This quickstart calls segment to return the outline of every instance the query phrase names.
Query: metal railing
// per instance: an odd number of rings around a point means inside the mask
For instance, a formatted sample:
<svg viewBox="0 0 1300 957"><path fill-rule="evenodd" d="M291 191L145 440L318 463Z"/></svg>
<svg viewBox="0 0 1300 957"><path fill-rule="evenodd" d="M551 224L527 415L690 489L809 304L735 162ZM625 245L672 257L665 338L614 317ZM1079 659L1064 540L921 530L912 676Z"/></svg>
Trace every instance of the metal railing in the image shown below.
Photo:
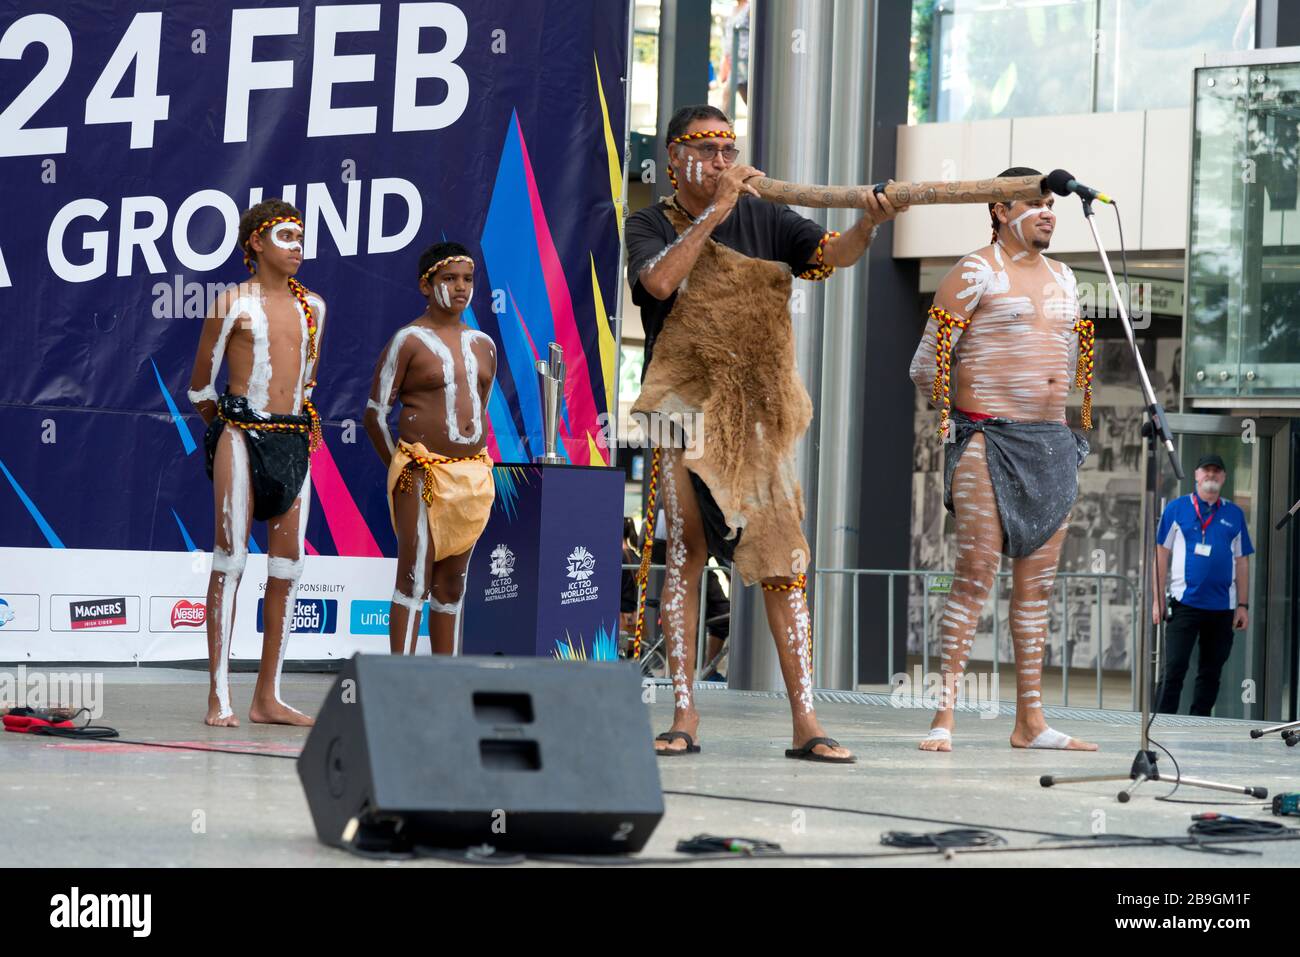
<svg viewBox="0 0 1300 957"><path fill-rule="evenodd" d="M1113 583L1115 591L1127 593L1129 614L1129 644L1130 710L1137 710L1136 674L1139 595L1135 583L1125 576L1110 573L1058 572L1054 583L1051 600L1056 600L1058 591L1062 621L1061 666L1063 707L1069 705L1071 658L1071 617L1068 605L1069 591L1072 583L1084 582L1093 584L1093 603L1096 610L1095 665L1096 708L1104 709L1103 680L1103 657L1107 601L1102 600L1106 583ZM858 675L861 597L860 578L867 577L886 578L886 625L887 669L891 676L897 674L893 636L896 622L896 605L894 580L920 578L922 585L922 671L930 671L930 585L933 580L954 579L955 572L917 569L826 568L813 570L813 652L815 656L828 637L818 629L822 622L822 589L817 587L823 575L847 575L853 579L853 675ZM707 576L718 571L734 581L731 566L705 565L697 582L696 672L701 673L711 662L706 659L707 609ZM994 579L991 595L993 620L993 655L991 662L995 671L1000 670L1003 623L1001 604L1003 581L1013 577L1012 571L999 571ZM661 631L655 642L642 650L641 667L645 674L664 640ZM638 572L640 563L628 563L621 566L624 571ZM651 564L650 571L666 572L666 564ZM647 584L648 608L654 594ZM647 621L653 620L648 610Z"/></svg>
<svg viewBox="0 0 1300 957"><path fill-rule="evenodd" d="M1096 644L1096 680L1097 708L1103 708L1103 639L1106 605L1102 600L1103 582L1114 582L1128 590L1130 621L1129 649L1130 711L1137 708L1136 666L1137 662L1138 590L1133 580L1119 574L1076 572L1058 572L1053 587L1053 597L1060 588L1062 630L1062 684L1063 706L1069 706L1070 638L1070 617L1067 605L1068 583L1081 580L1095 583L1094 596L1097 613ZM860 616L860 578L865 577L883 577L887 579L886 625L887 663L889 675L896 674L894 649L895 617L895 596L894 579L921 577L922 581L922 669L929 673L930 643L929 585L932 579L955 578L954 572L916 569L898 570L892 569L828 568L814 570L814 585L825 575L850 575L853 580L853 675L858 675ZM1002 626L1000 602L1002 579L1013 577L1011 571L999 571L995 577L992 590L993 610L993 666L995 671L1000 670ZM817 628L821 619L821 589L814 587L813 609L814 653L822 644Z"/></svg>
<svg viewBox="0 0 1300 957"><path fill-rule="evenodd" d="M707 653L707 577L712 573L721 573L726 575L730 583L733 579L732 567L705 564L697 583L698 614L696 644L696 670L697 674L711 663L704 657ZM661 632L658 638L650 647L643 647L641 654L641 670L644 676L648 668L651 656L657 652L664 639ZM649 610L653 594L649 579L646 586L647 624L650 620ZM621 565L622 570L636 572L641 568L640 563L626 563ZM663 564L651 564L649 568L650 572L658 571L666 572L667 566Z"/></svg>

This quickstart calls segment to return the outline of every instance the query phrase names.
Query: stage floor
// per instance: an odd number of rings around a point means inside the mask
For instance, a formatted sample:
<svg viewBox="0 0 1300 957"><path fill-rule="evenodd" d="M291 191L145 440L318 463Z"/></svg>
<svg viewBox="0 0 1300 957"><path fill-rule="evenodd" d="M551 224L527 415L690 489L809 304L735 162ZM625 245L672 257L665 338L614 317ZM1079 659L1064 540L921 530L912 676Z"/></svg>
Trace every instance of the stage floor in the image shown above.
<svg viewBox="0 0 1300 957"><path fill-rule="evenodd" d="M789 853L895 852L879 845L882 832L999 825L1085 838L1095 833L1171 837L1185 834L1191 812L1211 810L1282 822L1252 798L1183 788L1175 796L1201 804L1157 802L1171 784L1146 784L1127 806L1113 798L1120 784L1074 784L1042 789L1040 774L1125 773L1138 744L1134 714L1047 709L1056 728L1100 743L1100 753L1026 752L1009 748L1010 718L959 714L953 754L922 754L915 747L928 725L929 712L892 707L883 695L819 693L818 709L829 732L859 755L851 767L788 761L789 715L786 699L703 686L697 696L703 716L700 755L659 760L663 788L699 796L665 795L666 814L642 856L673 856L677 840L701 833L757 838L778 843ZM429 861L396 864L362 859L318 844L292 760L0 734L0 840L9 860L35 866L453 866ZM243 725L237 730L203 726L207 675L179 668L105 669L105 723L129 739L254 749L292 755L302 746L306 730L247 724L253 675L233 675L233 697ZM1300 747L1288 749L1278 736L1251 741L1248 722L1162 717L1151 733L1176 756L1187 776L1268 787L1271 793L1300 790ZM1233 856L1158 847L980 853L863 860L869 866L1300 867L1300 841L1238 845L1261 853ZM330 675L284 676L283 695L291 705L313 712L334 679ZM670 722L671 692L662 686L649 710L657 731ZM813 805L940 819L944 824L815 809ZM1002 832L1016 848L1043 846L1043 834ZM774 805L715 800L705 794L784 802ZM830 867L829 862L764 862ZM1210 806L1212 802L1242 802L1235 808ZM1162 773L1172 774L1173 766L1162 756Z"/></svg>

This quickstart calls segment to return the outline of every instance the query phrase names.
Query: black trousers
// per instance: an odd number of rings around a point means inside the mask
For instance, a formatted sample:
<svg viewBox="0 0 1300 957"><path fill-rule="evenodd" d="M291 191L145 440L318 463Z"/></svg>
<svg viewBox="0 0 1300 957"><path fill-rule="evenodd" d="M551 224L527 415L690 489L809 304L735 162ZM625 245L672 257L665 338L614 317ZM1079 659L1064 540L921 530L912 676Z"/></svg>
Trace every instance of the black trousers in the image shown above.
<svg viewBox="0 0 1300 957"><path fill-rule="evenodd" d="M1233 626L1234 610L1203 610L1170 599L1172 618L1166 625L1164 677L1159 690L1157 712L1169 714L1177 713L1184 682L1193 648L1200 638L1199 662L1190 714L1209 716L1219 693L1221 671L1231 652L1234 635Z"/></svg>

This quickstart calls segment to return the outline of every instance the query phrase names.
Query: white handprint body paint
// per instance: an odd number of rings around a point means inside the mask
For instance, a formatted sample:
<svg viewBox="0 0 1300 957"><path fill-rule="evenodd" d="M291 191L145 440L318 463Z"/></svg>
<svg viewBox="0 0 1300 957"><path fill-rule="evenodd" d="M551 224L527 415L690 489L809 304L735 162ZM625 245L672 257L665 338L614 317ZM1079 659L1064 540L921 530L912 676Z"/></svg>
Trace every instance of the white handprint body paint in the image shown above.
<svg viewBox="0 0 1300 957"><path fill-rule="evenodd" d="M972 409L996 416L1024 420L1063 420L1066 397L1071 386L1078 345L1075 323L1079 310L1076 281L1068 266L1039 256L1035 265L1025 264L1011 270L1000 242L965 256L955 271L960 282L948 284L954 302L969 321L967 329L952 329L951 390L955 407ZM938 324L932 317L912 362L912 379L928 394L935 378L935 337Z"/></svg>

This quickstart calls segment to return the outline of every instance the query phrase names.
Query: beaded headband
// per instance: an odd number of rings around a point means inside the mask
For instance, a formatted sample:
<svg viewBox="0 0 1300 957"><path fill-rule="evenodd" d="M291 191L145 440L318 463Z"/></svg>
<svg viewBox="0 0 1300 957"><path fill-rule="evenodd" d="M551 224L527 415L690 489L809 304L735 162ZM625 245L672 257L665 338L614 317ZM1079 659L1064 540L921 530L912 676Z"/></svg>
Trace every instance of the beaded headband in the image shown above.
<svg viewBox="0 0 1300 957"><path fill-rule="evenodd" d="M421 275L421 281L428 281L441 267L450 263L459 262L474 264L474 260L470 257L462 255L455 255L444 258L435 263Z"/></svg>
<svg viewBox="0 0 1300 957"><path fill-rule="evenodd" d="M669 141L669 146L679 144L694 140L712 138L722 138L736 140L736 135L733 131L727 130L709 130L683 134Z"/></svg>

